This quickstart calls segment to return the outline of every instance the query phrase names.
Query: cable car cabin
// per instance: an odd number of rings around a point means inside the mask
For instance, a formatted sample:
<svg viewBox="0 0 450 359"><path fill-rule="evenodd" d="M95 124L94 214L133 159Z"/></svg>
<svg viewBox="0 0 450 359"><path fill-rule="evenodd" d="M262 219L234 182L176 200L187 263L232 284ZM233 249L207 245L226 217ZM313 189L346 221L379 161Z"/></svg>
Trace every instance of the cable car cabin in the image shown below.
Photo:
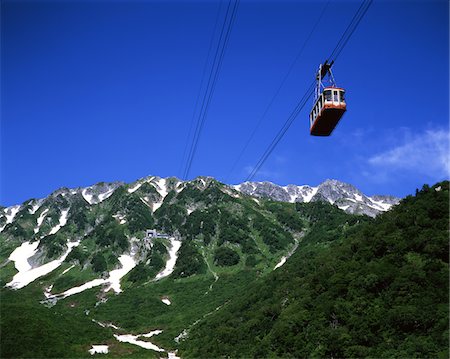
<svg viewBox="0 0 450 359"><path fill-rule="evenodd" d="M325 87L315 103L310 115L310 134L314 136L329 136L345 112L346 110L346 105L344 96L345 90L341 88L333 87Z"/></svg>

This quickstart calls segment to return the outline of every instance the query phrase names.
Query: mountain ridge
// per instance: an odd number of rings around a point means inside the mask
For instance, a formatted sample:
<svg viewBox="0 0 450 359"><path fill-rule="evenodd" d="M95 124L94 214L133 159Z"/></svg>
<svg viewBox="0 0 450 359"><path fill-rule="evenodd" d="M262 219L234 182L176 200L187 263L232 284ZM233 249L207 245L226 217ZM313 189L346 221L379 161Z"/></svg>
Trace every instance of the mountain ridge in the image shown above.
<svg viewBox="0 0 450 359"><path fill-rule="evenodd" d="M375 195L371 197L364 194L353 185L333 179L328 179L315 187L304 185L291 185L281 186L268 181L262 182L245 182L241 184L233 186L235 189L252 196L269 198L275 200L292 203L297 202L307 203L311 201L326 201L349 213L356 214L365 214L374 217L378 214L387 210L399 202L398 198L388 195Z"/></svg>
<svg viewBox="0 0 450 359"><path fill-rule="evenodd" d="M333 179L328 179L317 186L288 184L283 186L268 181L258 182L245 182L235 185L222 184L222 185L247 195L258 198L265 198L277 201L294 203L298 202L307 203L311 201L326 201L351 214L364 214L373 217L389 209L394 205L398 203L400 199L390 195L379 195L367 196L354 186L350 184ZM220 182L209 176L199 176L189 181L183 181L175 177L161 177L148 175L130 183L120 181L108 182L101 182L85 187L76 187L72 188L62 187L52 192L46 197L38 199L34 198L26 200L22 203L6 207L0 206L0 232L11 222L17 212L25 206L32 206L29 210L30 214L34 214L41 205L50 197L55 198L60 195L64 197L80 194L89 205L100 203L112 195L117 188L124 187L131 193L137 190L145 183L152 183L157 185L155 187L163 200L171 189L182 190L187 183L197 184L200 189L204 188L210 181ZM160 206L156 205L153 212Z"/></svg>

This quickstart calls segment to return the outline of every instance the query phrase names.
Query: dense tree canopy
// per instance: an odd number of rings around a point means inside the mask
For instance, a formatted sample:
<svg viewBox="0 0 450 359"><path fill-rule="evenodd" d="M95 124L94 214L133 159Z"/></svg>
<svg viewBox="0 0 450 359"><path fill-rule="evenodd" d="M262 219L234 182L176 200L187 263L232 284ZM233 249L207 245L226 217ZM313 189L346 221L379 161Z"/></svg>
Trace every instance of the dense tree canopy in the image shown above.
<svg viewBox="0 0 450 359"><path fill-rule="evenodd" d="M392 210L371 220L349 216L327 205L317 204L312 206L298 205L297 210L316 224L296 252L285 265L249 288L246 294L222 310L216 312L192 330L188 340L182 344L182 355L188 357L396 357L431 357L448 358L448 236L449 196L448 181L430 187L426 186L413 197L408 197Z"/></svg>

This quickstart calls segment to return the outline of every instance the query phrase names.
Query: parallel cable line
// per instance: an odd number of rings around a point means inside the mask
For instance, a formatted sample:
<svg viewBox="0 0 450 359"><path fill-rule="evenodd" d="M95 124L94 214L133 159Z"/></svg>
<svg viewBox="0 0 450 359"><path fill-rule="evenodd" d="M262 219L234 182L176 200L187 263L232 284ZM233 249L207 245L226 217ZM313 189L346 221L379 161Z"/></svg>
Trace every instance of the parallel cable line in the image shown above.
<svg viewBox="0 0 450 359"><path fill-rule="evenodd" d="M306 46L311 38L322 18L331 0L329 0L324 6L319 16L315 22L311 30L305 39L300 49L297 53L294 59L290 65L282 80L274 94L265 109L262 115L255 126L242 149L236 159L228 173L228 177L225 182L228 182L228 178L234 171L237 165L240 161L243 155L259 129L271 107L291 73L297 62L303 53Z"/></svg>
<svg viewBox="0 0 450 359"><path fill-rule="evenodd" d="M219 52L222 42L223 34L226 26L231 4L231 0L230 0L228 4L224 20L215 52L210 71L206 87L203 96L198 117L197 120L194 134L189 151L188 157L186 161L183 177L186 181L190 168L193 158L193 150L196 146L196 142L198 142L201 127L201 122L205 101L207 97L210 90L211 80L213 76L215 70Z"/></svg>
<svg viewBox="0 0 450 359"><path fill-rule="evenodd" d="M229 16L232 1L230 0L228 6L215 54L211 70L201 106L193 138L186 163L183 178L187 180L195 155L200 137L207 115L209 107L215 88L220 71L226 49L236 15L240 0L235 0L233 7L232 5L231 15Z"/></svg>
<svg viewBox="0 0 450 359"><path fill-rule="evenodd" d="M195 116L197 112L199 101L200 103L200 97L205 79L206 75L206 71L208 67L208 63L213 45L214 39L214 35L215 35L220 15L220 11L222 7L222 1L221 1L218 8L214 26L209 45L207 56L204 64L201 81L197 96L193 114L192 115L189 129L184 148L182 159L180 163L179 173L181 174L184 162L186 157L189 140L191 137Z"/></svg>
<svg viewBox="0 0 450 359"><path fill-rule="evenodd" d="M261 168L267 159L290 127L313 93L315 85L315 81L314 80L305 93L274 138L250 173L246 178L245 181L251 181ZM347 27L327 61L330 62L334 62L337 58L347 43L354 32L370 6L374 0L365 0L358 9L356 13Z"/></svg>
<svg viewBox="0 0 450 359"><path fill-rule="evenodd" d="M364 0L361 4L351 21L344 32L335 48L327 60L331 61L335 61L347 43L359 24L362 19L366 13L373 1L374 0Z"/></svg>
<svg viewBox="0 0 450 359"><path fill-rule="evenodd" d="M244 181L251 181L260 169L290 127L297 116L311 97L313 93L315 86L315 81L313 81L303 96L289 116L275 137L265 151L251 172Z"/></svg>

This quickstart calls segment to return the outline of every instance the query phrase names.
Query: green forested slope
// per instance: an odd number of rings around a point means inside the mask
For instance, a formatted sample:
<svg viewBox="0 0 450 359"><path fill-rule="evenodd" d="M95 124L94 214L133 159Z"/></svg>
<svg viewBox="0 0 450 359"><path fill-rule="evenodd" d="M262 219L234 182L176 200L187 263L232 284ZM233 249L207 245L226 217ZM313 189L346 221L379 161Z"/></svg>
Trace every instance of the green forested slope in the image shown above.
<svg viewBox="0 0 450 359"><path fill-rule="evenodd" d="M145 183L133 192L120 187L108 198L98 204L88 205L79 192L72 197L59 195L46 199L34 217L48 212L49 219L38 233L34 233L37 218L28 219L29 209L25 207L13 223L0 234L0 358L33 358L86 357L91 346L101 344L109 346L109 353L102 357L160 357L167 354L141 348L135 345L118 342L112 334L140 334L159 329L164 332L150 340L167 350L175 350L178 344L173 339L221 306L225 306L244 291L249 283L271 271L282 256L292 249L303 227L303 222L293 204L285 203L277 205L262 200L258 202L247 196L241 196L216 181L210 179L189 184L180 192L170 191L158 209L154 210L148 204L153 196L158 196L154 188ZM39 253L33 265L38 266L61 256L67 247L67 240L80 240L79 246L74 248L58 268L18 290L14 290L4 287L17 272L14 263L8 260L10 253L26 240L32 241L40 238ZM50 287L54 295L98 278L105 278L110 270L120 267L119 256L130 252L132 245L137 253L134 258L138 263L121 281L122 293L104 292L105 287L98 286L60 300L53 306L45 301L45 293ZM167 239L154 239L150 248L144 242L145 230L153 228L175 236L183 243L178 251L174 273L156 282L155 275L164 268L169 257L170 244ZM60 219L61 209L70 208L68 222L56 234L46 235ZM121 328L102 327L92 320L111 323ZM170 299L171 305L162 302L163 298Z"/></svg>
<svg viewBox="0 0 450 359"><path fill-rule="evenodd" d="M297 210L312 221L311 230L295 253L284 266L254 284L241 296L197 325L182 344L180 352L183 357L335 357L448 358L448 247L449 183L443 182L432 187L424 186L414 197L410 196L392 210L371 221L361 220L360 225L350 226L356 219L334 211L331 207L319 204L312 206L297 205Z"/></svg>

